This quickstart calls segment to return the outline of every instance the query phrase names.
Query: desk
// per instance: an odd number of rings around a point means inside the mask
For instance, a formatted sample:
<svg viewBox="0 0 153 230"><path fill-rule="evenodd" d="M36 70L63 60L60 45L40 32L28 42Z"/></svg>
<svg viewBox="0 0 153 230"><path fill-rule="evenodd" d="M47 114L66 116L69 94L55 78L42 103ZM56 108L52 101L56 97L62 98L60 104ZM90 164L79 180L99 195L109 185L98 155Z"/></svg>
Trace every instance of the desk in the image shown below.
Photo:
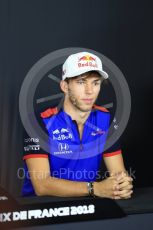
<svg viewBox="0 0 153 230"><path fill-rule="evenodd" d="M98 230L96 229L103 230L148 230L152 230L153 228L153 213L148 213L150 214L135 214L124 217L120 219L110 219L104 220L90 221L78 222L72 223L58 224L41 226L24 228L19 228L15 230Z"/></svg>
<svg viewBox="0 0 153 230"><path fill-rule="evenodd" d="M138 188L134 190L134 193L131 199L125 200L119 200L114 202L124 211L127 216L120 218L115 218L87 221L72 222L68 223L57 224L38 226L34 226L26 228L15 228L13 229L24 230L31 230L35 229L40 230L50 230L48 229L55 230L60 229L67 230L71 229L76 230L95 229L105 229L110 230L119 229L130 230L134 229L147 230L152 230L153 228L153 188ZM39 203L40 206L45 202L50 204L54 202L61 202L65 201L68 202L80 200L84 201L85 199L89 200L93 198L71 198L49 197L34 197L32 198L18 198L17 201L22 205L29 204L29 203L34 205Z"/></svg>

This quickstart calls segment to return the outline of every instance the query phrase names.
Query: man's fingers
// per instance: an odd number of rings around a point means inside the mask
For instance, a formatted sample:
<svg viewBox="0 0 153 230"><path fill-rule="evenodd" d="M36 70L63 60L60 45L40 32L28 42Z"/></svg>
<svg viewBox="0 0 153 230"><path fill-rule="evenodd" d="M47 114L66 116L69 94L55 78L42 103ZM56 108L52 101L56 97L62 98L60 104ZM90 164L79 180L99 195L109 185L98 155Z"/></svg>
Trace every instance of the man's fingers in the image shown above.
<svg viewBox="0 0 153 230"><path fill-rule="evenodd" d="M117 200L122 199L127 199L131 198L131 196L133 192L134 191L129 191L131 192L125 193L126 194L119 196L120 195L115 195L114 194L113 199Z"/></svg>
<svg viewBox="0 0 153 230"><path fill-rule="evenodd" d="M133 180L131 177L127 176L124 176L126 177L116 177L116 181L119 183L122 183L126 181L130 183L131 185Z"/></svg>
<svg viewBox="0 0 153 230"><path fill-rule="evenodd" d="M128 175L129 174L125 172L122 172L118 173L112 173L109 175L113 178L115 178L118 183L122 183L126 181L130 182L132 185L133 178Z"/></svg>
<svg viewBox="0 0 153 230"><path fill-rule="evenodd" d="M122 189L127 190L131 190L133 187L132 183L131 185L127 180L126 182L124 182L120 184L117 186L116 186L118 190L124 190Z"/></svg>
<svg viewBox="0 0 153 230"><path fill-rule="evenodd" d="M133 188L133 187L132 183L130 179L126 179L125 181L124 178L122 182L120 181L115 181L113 185L113 189L114 191L117 190L124 190L122 189L126 190L129 190Z"/></svg>
<svg viewBox="0 0 153 230"><path fill-rule="evenodd" d="M119 196L113 196L115 197L112 199L118 200L122 198Z"/></svg>
<svg viewBox="0 0 153 230"><path fill-rule="evenodd" d="M133 190L123 190L119 191L114 191L114 196L117 196L124 197L128 196L133 193Z"/></svg>
<svg viewBox="0 0 153 230"><path fill-rule="evenodd" d="M133 192L132 189L129 193L125 193L125 194L121 196L121 199L126 199L131 198L131 196Z"/></svg>

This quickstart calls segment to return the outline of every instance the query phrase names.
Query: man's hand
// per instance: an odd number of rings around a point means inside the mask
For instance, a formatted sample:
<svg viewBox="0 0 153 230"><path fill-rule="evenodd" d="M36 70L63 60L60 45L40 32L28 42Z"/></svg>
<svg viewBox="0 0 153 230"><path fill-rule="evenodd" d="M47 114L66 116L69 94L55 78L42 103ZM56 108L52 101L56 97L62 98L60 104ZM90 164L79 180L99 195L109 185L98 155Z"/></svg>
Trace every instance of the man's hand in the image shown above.
<svg viewBox="0 0 153 230"><path fill-rule="evenodd" d="M107 198L116 199L114 198L118 196L114 194L116 193L114 192L118 191L117 187L119 186L119 184L117 180L116 181L116 176L112 176L105 179L100 182L94 182L94 194L99 197L103 197Z"/></svg>
<svg viewBox="0 0 153 230"><path fill-rule="evenodd" d="M95 182L94 185L94 191L96 196L109 198L114 199L127 199L131 197L131 195L133 192L132 187L133 189L132 182L134 180L125 173L123 171L122 173L114 174L110 174L112 175L108 178L100 182Z"/></svg>
<svg viewBox="0 0 153 230"><path fill-rule="evenodd" d="M133 179L125 172L120 172L122 173L115 174L111 174L111 176L116 177L116 180L118 185L116 187L117 190L114 192L115 196L115 199L126 199L131 198L131 194L133 193L133 187L132 183Z"/></svg>

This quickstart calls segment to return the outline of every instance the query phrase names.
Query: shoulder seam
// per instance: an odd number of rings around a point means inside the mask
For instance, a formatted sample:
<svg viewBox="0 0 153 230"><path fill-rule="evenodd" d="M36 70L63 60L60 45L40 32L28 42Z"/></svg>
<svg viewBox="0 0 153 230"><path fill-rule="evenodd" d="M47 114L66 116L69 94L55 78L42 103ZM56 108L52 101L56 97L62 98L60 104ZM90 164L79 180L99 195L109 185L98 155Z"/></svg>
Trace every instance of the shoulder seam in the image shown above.
<svg viewBox="0 0 153 230"><path fill-rule="evenodd" d="M41 118L49 118L49 117L54 115L58 113L58 111L57 107L53 108L49 108L43 112L40 113Z"/></svg>
<svg viewBox="0 0 153 230"><path fill-rule="evenodd" d="M94 104L93 109L97 109L103 112L105 112L109 113L109 109L108 111L105 107L95 105Z"/></svg>

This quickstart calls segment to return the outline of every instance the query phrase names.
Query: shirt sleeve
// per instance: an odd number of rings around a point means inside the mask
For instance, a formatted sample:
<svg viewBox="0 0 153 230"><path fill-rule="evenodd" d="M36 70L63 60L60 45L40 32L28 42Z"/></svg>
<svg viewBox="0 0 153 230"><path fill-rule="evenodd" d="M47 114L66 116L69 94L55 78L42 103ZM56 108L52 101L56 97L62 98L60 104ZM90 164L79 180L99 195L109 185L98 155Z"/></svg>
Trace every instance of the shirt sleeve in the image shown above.
<svg viewBox="0 0 153 230"><path fill-rule="evenodd" d="M48 153L44 150L41 148L40 142L38 137L29 137L27 133L24 130L23 139L23 160L25 160L29 158L48 158L49 153Z"/></svg>
<svg viewBox="0 0 153 230"><path fill-rule="evenodd" d="M114 156L120 154L122 154L121 145L120 144L120 140L117 141L117 142L113 144L110 148L103 152L103 157L109 157Z"/></svg>
<svg viewBox="0 0 153 230"><path fill-rule="evenodd" d="M103 157L109 157L114 156L120 154L122 154L121 144L121 140L119 138L110 148L103 152ZM113 119L111 116L111 121L113 124L114 132L116 132L118 128L118 123L115 117Z"/></svg>

